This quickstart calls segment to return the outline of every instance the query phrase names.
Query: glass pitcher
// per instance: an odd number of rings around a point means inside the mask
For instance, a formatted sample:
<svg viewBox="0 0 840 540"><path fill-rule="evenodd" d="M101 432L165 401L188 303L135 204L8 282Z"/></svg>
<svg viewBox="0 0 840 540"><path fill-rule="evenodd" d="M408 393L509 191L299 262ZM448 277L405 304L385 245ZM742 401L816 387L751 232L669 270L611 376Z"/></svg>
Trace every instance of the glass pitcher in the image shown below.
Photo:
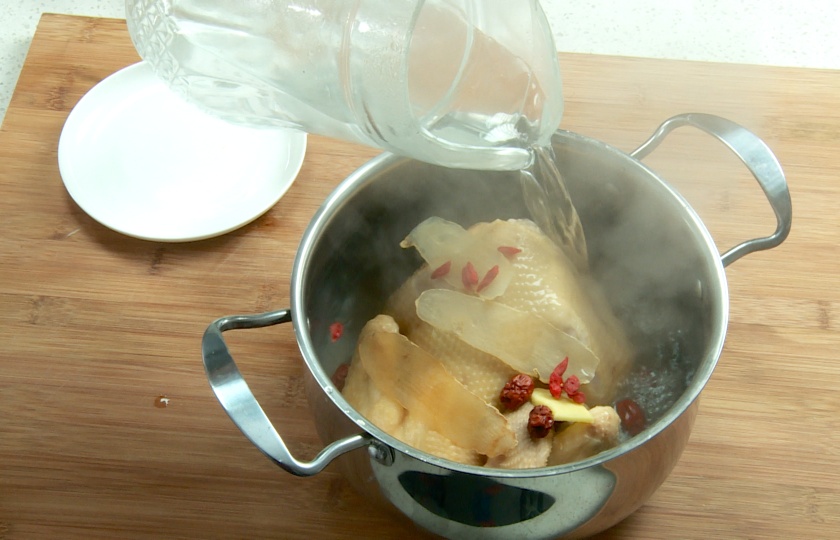
<svg viewBox="0 0 840 540"><path fill-rule="evenodd" d="M291 128L365 144L424 161L452 167L504 170L524 169L534 161L532 146L546 144L559 124L563 108L559 65L550 27L537 0L126 0L128 30L141 57L182 96L213 114L235 123Z"/></svg>

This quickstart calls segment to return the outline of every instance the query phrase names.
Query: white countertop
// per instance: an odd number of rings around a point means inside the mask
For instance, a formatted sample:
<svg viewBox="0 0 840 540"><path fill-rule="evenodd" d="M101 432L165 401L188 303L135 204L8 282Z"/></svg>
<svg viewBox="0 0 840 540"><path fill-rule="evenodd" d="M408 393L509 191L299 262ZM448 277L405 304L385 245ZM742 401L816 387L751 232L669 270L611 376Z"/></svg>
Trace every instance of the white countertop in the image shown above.
<svg viewBox="0 0 840 540"><path fill-rule="evenodd" d="M840 19L840 2L833 0L804 0L797 2L785 0L679 0L541 0L553 29L558 51L755 64L840 69L840 33L836 29ZM124 0L24 0L20 2L7 1L0 5L0 123L4 116L41 13L46 12L124 18Z"/></svg>

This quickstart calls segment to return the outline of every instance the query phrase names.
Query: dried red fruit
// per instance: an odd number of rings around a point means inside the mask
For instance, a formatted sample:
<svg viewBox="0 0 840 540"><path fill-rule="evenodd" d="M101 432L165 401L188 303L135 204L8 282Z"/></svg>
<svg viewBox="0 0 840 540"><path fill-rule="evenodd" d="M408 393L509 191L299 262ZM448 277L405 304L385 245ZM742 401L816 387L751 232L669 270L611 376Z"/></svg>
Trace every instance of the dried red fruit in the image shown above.
<svg viewBox="0 0 840 540"><path fill-rule="evenodd" d="M500 394L500 401L505 408L509 410L515 410L529 400L535 385L533 379L529 376L525 374L518 374L511 378L504 386Z"/></svg>
<svg viewBox="0 0 840 540"><path fill-rule="evenodd" d="M553 415L550 408L544 405L538 405L531 410L529 415L528 432L532 438L544 438L550 433L554 423Z"/></svg>
<svg viewBox="0 0 840 540"><path fill-rule="evenodd" d="M567 394L571 395L575 394L579 391L580 387L580 380L576 375L572 375L567 379L565 380L563 389Z"/></svg>
<svg viewBox="0 0 840 540"><path fill-rule="evenodd" d="M476 286L479 282L479 277L477 272L475 268L471 262L467 262L462 271L462 281L464 286L468 291L472 291Z"/></svg>
<svg viewBox="0 0 840 540"><path fill-rule="evenodd" d="M564 382L562 376L565 372L568 366L568 357L567 357L557 365L551 374L549 380L549 390L552 396L559 399L561 396L563 389Z"/></svg>
<svg viewBox="0 0 840 540"><path fill-rule="evenodd" d="M494 265L485 275L480 282L476 289L476 293L481 291L492 283L499 273L500 270L498 265Z"/></svg>
<svg viewBox="0 0 840 540"><path fill-rule="evenodd" d="M572 375L564 382L564 390L569 398L576 403L581 404L585 402L585 395L580 390L581 383L579 379L576 375Z"/></svg>
<svg viewBox="0 0 840 540"><path fill-rule="evenodd" d="M335 322L330 325L329 329L331 341L334 342L341 338L343 334L344 327L342 323L338 322Z"/></svg>
<svg viewBox="0 0 840 540"><path fill-rule="evenodd" d="M637 434L645 428L646 424L646 418L643 410L640 405L631 399L627 398L617 402L615 408L620 418L623 429L632 436Z"/></svg>
<svg viewBox="0 0 840 540"><path fill-rule="evenodd" d="M574 394L569 396L570 399L576 403L581 404L585 403L585 394L581 392L577 392Z"/></svg>
<svg viewBox="0 0 840 540"><path fill-rule="evenodd" d="M496 249L501 253L507 258L510 259L523 250L512 246L500 246Z"/></svg>
<svg viewBox="0 0 840 540"><path fill-rule="evenodd" d="M441 265L437 268L431 273L431 279L438 279L448 274L451 268L451 261L447 261Z"/></svg>
<svg viewBox="0 0 840 540"><path fill-rule="evenodd" d="M333 383L339 391L342 391L350 368L349 364L344 363L340 364L332 376L331 379Z"/></svg>

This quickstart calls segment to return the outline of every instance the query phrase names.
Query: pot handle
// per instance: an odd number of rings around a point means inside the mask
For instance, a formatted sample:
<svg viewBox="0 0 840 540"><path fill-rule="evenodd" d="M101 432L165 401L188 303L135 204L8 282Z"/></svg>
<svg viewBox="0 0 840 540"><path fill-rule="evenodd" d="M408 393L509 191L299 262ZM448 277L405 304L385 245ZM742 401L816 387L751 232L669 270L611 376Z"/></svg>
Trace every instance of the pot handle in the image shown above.
<svg viewBox="0 0 840 540"><path fill-rule="evenodd" d="M292 321L291 310L280 310L254 315L241 315L222 317L210 324L202 337L202 355L207 377L213 391L224 409L233 421L251 442L274 462L287 471L298 476L311 476L321 471L334 459L342 454L374 443L373 438L366 434L353 435L329 444L310 462L302 462L293 457L256 399L237 367L222 336L226 330L259 328ZM373 454L379 449L371 448Z"/></svg>
<svg viewBox="0 0 840 540"><path fill-rule="evenodd" d="M777 159L767 145L754 134L745 128L731 121L714 115L699 113L688 113L675 116L663 122L651 137L629 155L640 160L653 151L671 131L682 126L693 126L713 136L725 144L748 168L760 185L768 199L777 219L777 228L773 234L766 237L749 240L737 245L724 253L720 259L725 267L747 254L776 247L786 239L791 228L792 212L791 198L783 171Z"/></svg>

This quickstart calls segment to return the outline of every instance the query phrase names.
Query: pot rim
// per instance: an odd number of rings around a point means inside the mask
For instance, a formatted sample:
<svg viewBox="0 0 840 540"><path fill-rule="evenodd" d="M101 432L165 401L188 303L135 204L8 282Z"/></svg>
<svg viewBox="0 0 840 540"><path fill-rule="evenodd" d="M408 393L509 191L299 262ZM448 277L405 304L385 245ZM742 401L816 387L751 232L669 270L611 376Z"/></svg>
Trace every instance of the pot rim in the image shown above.
<svg viewBox="0 0 840 540"><path fill-rule="evenodd" d="M294 262L291 281L291 313L298 346L310 372L329 399L360 429L397 451L439 467L463 473L507 479L560 475L600 465L632 451L657 436L685 412L697 398L711 377L722 352L728 324L729 300L726 276L722 260L714 241L700 218L683 196L646 165L628 154L601 141L566 130L557 130L552 140L553 145L568 139L594 147L599 152L609 153L635 167L640 168L682 206L684 215L703 240L701 244L706 258L713 260L713 275L719 284L719 324L710 330L708 353L698 366L688 386L664 414L640 433L595 456L568 464L532 469L500 469L461 464L420 451L393 437L369 422L346 401L317 360L313 343L307 327L304 292L309 270L307 265L319 237L334 218L337 211L355 192L374 180L375 173L413 160L386 152L375 157L350 174L327 198L314 215L302 237Z"/></svg>

